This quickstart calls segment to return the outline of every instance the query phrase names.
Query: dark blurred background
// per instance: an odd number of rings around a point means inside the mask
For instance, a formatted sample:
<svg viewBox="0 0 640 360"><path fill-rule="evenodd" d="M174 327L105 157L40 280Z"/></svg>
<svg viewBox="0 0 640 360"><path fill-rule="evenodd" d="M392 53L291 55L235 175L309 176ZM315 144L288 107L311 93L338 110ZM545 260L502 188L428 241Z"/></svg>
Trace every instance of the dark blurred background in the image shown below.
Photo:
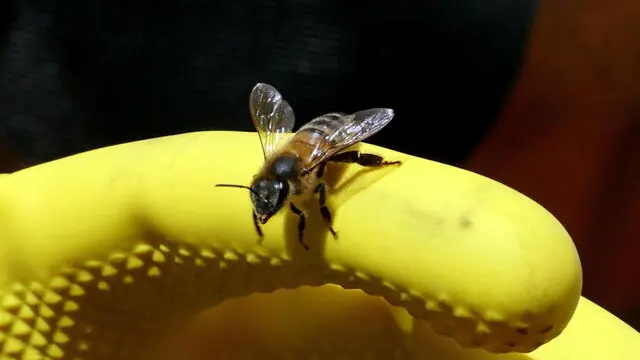
<svg viewBox="0 0 640 360"><path fill-rule="evenodd" d="M328 111L352 112L369 107L390 107L396 109L396 120L372 141L404 151L449 162L459 162L469 154L495 120L519 66L535 6L534 1L495 1L488 5L482 0L400 2L390 7L388 2L319 0L223 1L199 0L124 1L115 0L0 0L5 7L0 62L0 128L6 139L32 163L45 161L104 145L176 133L212 129L253 130L248 111L248 95L255 82L267 82L279 89L292 105L300 124Z"/></svg>
<svg viewBox="0 0 640 360"><path fill-rule="evenodd" d="M130 2L119 0L0 0L0 164L4 172L106 145L183 132L220 129L252 130L247 98L255 82L267 82L277 87L294 107L299 124L328 111L350 112L371 107L392 107L397 113L393 122L369 142L478 171L517 189L549 208L565 225L578 245L585 272L585 295L630 323L640 325L640 207L640 75L640 4L627 0L534 1L430 0L392 3L359 0L349 1L318 0L225 2L208 0L163 0Z"/></svg>

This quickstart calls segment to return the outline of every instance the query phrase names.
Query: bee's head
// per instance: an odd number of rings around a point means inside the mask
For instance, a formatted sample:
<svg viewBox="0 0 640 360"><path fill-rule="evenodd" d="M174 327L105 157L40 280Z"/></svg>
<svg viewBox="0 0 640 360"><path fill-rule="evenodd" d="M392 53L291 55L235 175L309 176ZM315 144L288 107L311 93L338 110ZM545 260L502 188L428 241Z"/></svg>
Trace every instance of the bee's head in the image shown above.
<svg viewBox="0 0 640 360"><path fill-rule="evenodd" d="M251 186L251 191L250 195L254 210L259 222L264 224L281 208L289 193L289 183L285 180L261 178L256 178Z"/></svg>

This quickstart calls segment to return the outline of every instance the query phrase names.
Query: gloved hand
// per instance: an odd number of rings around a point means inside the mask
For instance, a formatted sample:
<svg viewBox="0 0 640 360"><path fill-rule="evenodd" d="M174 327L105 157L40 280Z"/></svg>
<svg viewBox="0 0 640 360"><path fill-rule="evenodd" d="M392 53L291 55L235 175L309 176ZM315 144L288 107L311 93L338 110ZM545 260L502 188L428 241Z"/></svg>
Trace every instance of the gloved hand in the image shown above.
<svg viewBox="0 0 640 360"><path fill-rule="evenodd" d="M297 242L294 216L283 210L263 227L264 239L258 238L252 223L249 196L241 190L213 187L217 183L248 184L263 159L255 133L203 132L160 138L95 150L0 177L0 290L0 359L205 359L336 358L537 359L629 359L640 355L640 336L632 329L580 297L581 275L579 260L570 237L552 215L531 200L499 183L460 169L362 143L362 150L382 155L389 160L403 160L401 167L365 170L356 165L328 167L328 178L337 240L327 234L314 203L307 204L309 214L305 240L312 249L306 252ZM255 293L327 284L336 284L221 302ZM532 352L525 354L497 355L503 352ZM577 305L578 312L562 335Z"/></svg>

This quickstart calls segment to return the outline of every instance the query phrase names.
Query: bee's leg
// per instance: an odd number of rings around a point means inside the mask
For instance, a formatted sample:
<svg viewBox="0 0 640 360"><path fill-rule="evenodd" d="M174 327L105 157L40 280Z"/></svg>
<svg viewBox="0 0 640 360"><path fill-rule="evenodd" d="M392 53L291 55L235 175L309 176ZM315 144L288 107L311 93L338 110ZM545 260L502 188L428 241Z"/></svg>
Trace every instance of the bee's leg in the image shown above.
<svg viewBox="0 0 640 360"><path fill-rule="evenodd" d="M401 161L384 161L383 157L374 154L366 153L362 153L356 150L352 151L348 151L337 154L330 158L329 161L335 162L350 163L356 163L362 166L369 167L379 167L391 165L397 165L401 164Z"/></svg>
<svg viewBox="0 0 640 360"><path fill-rule="evenodd" d="M321 179L323 177L326 167L327 162L322 162L319 166L318 164L318 169L316 173L316 177L317 179ZM318 190L319 189L316 189L316 193Z"/></svg>
<svg viewBox="0 0 640 360"><path fill-rule="evenodd" d="M260 237L264 236L262 231L256 214L254 213L256 212L252 212L253 217L253 221L257 232Z"/></svg>
<svg viewBox="0 0 640 360"><path fill-rule="evenodd" d="M337 238L337 233L332 227L332 216L330 211L326 204L326 187L325 183L320 182L317 186L315 190L319 195L319 199L320 211L326 225L334 237Z"/></svg>
<svg viewBox="0 0 640 360"><path fill-rule="evenodd" d="M301 245L306 249L304 250L309 250L309 246L305 244L304 239L304 232L306 225L306 217L303 211L299 209L298 209L291 201L290 206L291 211L299 217L298 228L298 240Z"/></svg>

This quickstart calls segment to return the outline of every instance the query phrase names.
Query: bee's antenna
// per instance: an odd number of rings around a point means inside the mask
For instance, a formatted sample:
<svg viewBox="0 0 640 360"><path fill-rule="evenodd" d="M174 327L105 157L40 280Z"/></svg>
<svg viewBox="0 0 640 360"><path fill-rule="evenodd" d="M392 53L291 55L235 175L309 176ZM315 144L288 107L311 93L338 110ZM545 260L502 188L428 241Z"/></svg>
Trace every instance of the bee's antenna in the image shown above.
<svg viewBox="0 0 640 360"><path fill-rule="evenodd" d="M255 195L261 199L266 202L266 200L257 192L253 189L251 187L242 185L234 184L217 184L214 186L219 187L230 187L247 189L248 190Z"/></svg>

